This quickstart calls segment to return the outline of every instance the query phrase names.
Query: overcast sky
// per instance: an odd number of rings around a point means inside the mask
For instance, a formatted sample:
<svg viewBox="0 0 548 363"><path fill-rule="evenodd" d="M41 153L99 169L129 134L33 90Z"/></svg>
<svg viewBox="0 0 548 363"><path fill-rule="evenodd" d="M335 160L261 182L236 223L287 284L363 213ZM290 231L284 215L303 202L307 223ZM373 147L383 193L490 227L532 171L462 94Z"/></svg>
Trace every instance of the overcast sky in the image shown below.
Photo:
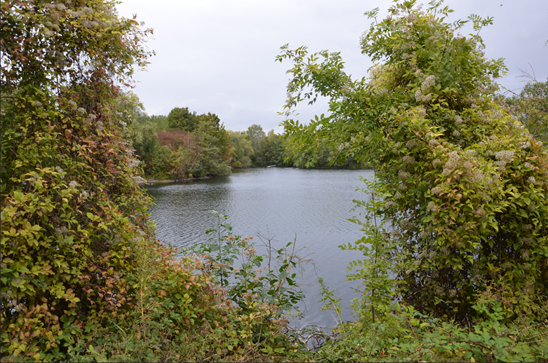
<svg viewBox="0 0 548 363"><path fill-rule="evenodd" d="M286 72L292 64L275 62L281 46L288 43L292 49L305 45L312 53L321 50L340 51L348 73L357 78L362 77L373 63L359 51L359 36L369 28L370 21L362 14L376 7L381 9L380 16L384 17L391 0L274 0L126 0L117 7L120 15L127 17L137 14L137 20L145 22L146 27L154 28L154 36L147 42L147 47L156 52L146 72L138 72L134 78L137 82L134 91L142 101L148 114L168 114L173 107L186 107L200 114L210 112L217 114L228 130L244 130L253 124L259 124L266 130L282 131L278 124L284 119L276 113L281 110L286 98L285 88L289 78ZM510 89L518 91L524 85L518 68L530 70L531 65L539 81L547 81L548 75L548 13L548 0L446 0L446 4L455 11L451 20L465 18L470 14L494 17L494 25L484 28L481 33L486 45L486 56L495 59L503 57L510 72L498 82ZM314 107L301 109L298 117L302 122L325 110L325 102Z"/></svg>

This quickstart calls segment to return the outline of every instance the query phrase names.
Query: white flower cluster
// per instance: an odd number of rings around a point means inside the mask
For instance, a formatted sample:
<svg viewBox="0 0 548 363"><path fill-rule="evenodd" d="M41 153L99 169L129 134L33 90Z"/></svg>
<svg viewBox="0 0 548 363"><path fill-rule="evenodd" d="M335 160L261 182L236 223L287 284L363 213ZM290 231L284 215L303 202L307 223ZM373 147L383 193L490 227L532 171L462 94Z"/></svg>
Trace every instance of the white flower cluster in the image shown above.
<svg viewBox="0 0 548 363"><path fill-rule="evenodd" d="M531 176L527 179L527 183L528 185L532 184L534 185L536 183L536 179L532 176Z"/></svg>
<svg viewBox="0 0 548 363"><path fill-rule="evenodd" d="M460 116L456 116L455 119L455 121L454 121L456 125L459 125L463 123L463 121L461 117Z"/></svg>
<svg viewBox="0 0 548 363"><path fill-rule="evenodd" d="M435 195L439 195L441 193L442 189L438 186L437 186L433 188L432 187L431 192Z"/></svg>
<svg viewBox="0 0 548 363"><path fill-rule="evenodd" d="M421 107L422 108L418 108L418 112L419 116L426 116L426 111L425 109Z"/></svg>
<svg viewBox="0 0 548 363"><path fill-rule="evenodd" d="M474 213L480 218L484 218L486 214L485 210L482 208L478 208Z"/></svg>
<svg viewBox="0 0 548 363"><path fill-rule="evenodd" d="M56 9L60 11L62 11L66 9L66 7L65 5L61 3L56 3L58 4L47 4L43 6L49 9Z"/></svg>
<svg viewBox="0 0 548 363"><path fill-rule="evenodd" d="M531 147L531 143L528 141L526 142L520 143L519 147L522 149L527 149Z"/></svg>
<svg viewBox="0 0 548 363"><path fill-rule="evenodd" d="M473 169L470 174L471 174L471 180L473 183L477 183L481 182L484 178L485 177L481 170L477 169Z"/></svg>
<svg viewBox="0 0 548 363"><path fill-rule="evenodd" d="M88 198L89 195L87 191L83 191L82 190L81 195L84 199Z"/></svg>
<svg viewBox="0 0 548 363"><path fill-rule="evenodd" d="M409 149L413 149L416 145L417 147L417 142L414 140L410 140L406 143L406 147Z"/></svg>
<svg viewBox="0 0 548 363"><path fill-rule="evenodd" d="M398 189L403 191L407 189L407 185L404 183L402 183L398 185Z"/></svg>
<svg viewBox="0 0 548 363"><path fill-rule="evenodd" d="M129 163L128 162L128 166L131 168L134 168L138 166L140 163L140 161L136 159L131 159Z"/></svg>
<svg viewBox="0 0 548 363"><path fill-rule="evenodd" d="M385 209L389 209L393 207L396 207L397 205L396 203L390 200L389 200L384 203L384 207Z"/></svg>
<svg viewBox="0 0 548 363"><path fill-rule="evenodd" d="M78 184L77 182L73 180L73 182L72 180L69 184L69 187L74 188L75 188L79 185Z"/></svg>
<svg viewBox="0 0 548 363"><path fill-rule="evenodd" d="M434 75L430 75L422 82L421 87L422 91L426 91L432 86L435 84L435 77Z"/></svg>
<svg viewBox="0 0 548 363"><path fill-rule="evenodd" d="M77 103L75 101L71 100L69 100L68 103L72 108L76 108L77 107Z"/></svg>
<svg viewBox="0 0 548 363"><path fill-rule="evenodd" d="M454 169L458 164L461 160L461 157L459 156L457 151L454 151L449 154L449 158L445 165L445 168L448 169Z"/></svg>
<svg viewBox="0 0 548 363"><path fill-rule="evenodd" d="M394 196L394 199L398 199L402 198L402 197L401 193L397 192L396 192Z"/></svg>
<svg viewBox="0 0 548 363"><path fill-rule="evenodd" d="M508 163L511 162L514 156L515 152L510 150L504 150L495 153L495 157L497 161L494 164L498 166L500 171L503 171Z"/></svg>
<svg viewBox="0 0 548 363"><path fill-rule="evenodd" d="M421 89L418 89L415 93L415 99L420 102L427 102L431 101L431 94L423 95Z"/></svg>
<svg viewBox="0 0 548 363"><path fill-rule="evenodd" d="M63 235L69 233L69 230L64 226L60 226L62 227L57 227L55 230L55 234L58 235Z"/></svg>
<svg viewBox="0 0 548 363"><path fill-rule="evenodd" d="M414 157L407 155L402 158L403 161L410 165L412 165L416 163L416 161Z"/></svg>
<svg viewBox="0 0 548 363"><path fill-rule="evenodd" d="M398 175L401 179L405 180L409 178L410 176L411 175L403 170L399 170Z"/></svg>
<svg viewBox="0 0 548 363"><path fill-rule="evenodd" d="M92 114L91 114L89 115L88 115L84 122L85 126L86 125L92 124L90 123L96 119L96 116Z"/></svg>
<svg viewBox="0 0 548 363"><path fill-rule="evenodd" d="M456 137L460 136L460 132L458 130L454 130L452 134L455 138Z"/></svg>
<svg viewBox="0 0 548 363"><path fill-rule="evenodd" d="M104 125L102 121L100 121L96 123L97 130L101 132L104 130Z"/></svg>
<svg viewBox="0 0 548 363"><path fill-rule="evenodd" d="M434 202L429 202L428 207L427 205L427 209L431 211L436 213L439 212L440 208L441 207L437 206Z"/></svg>
<svg viewBox="0 0 548 363"><path fill-rule="evenodd" d="M522 246L523 244L528 245L532 245L534 241L532 238L528 237L524 238L522 238L520 242L521 242Z"/></svg>
<svg viewBox="0 0 548 363"><path fill-rule="evenodd" d="M342 150L349 147L350 145L350 143L348 142L344 142L346 143L342 143L338 146L337 150L339 151L343 151Z"/></svg>
<svg viewBox="0 0 548 363"><path fill-rule="evenodd" d="M439 143L436 139L430 139L428 143L429 143L430 147L434 147L440 144Z"/></svg>

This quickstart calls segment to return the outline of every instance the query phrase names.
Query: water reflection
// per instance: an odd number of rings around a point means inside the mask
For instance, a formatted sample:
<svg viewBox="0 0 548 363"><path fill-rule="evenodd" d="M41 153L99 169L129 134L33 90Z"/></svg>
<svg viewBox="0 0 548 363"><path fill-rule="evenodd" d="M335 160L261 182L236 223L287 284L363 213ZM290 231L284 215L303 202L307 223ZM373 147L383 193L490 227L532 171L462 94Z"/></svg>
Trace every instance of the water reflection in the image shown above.
<svg viewBox="0 0 548 363"><path fill-rule="evenodd" d="M151 186L147 188L156 203L150 210L152 218L156 222L159 238L180 247L207 240L205 231L216 225L216 217L208 211L216 210L229 216L228 221L234 228L234 233L242 236L275 235L276 246L281 246L297 237L298 247L306 246L316 262L317 271L310 267L305 273L304 280L310 286L305 286L307 311L305 320L298 321L296 325L313 324L333 326L335 322L328 311L320 312L321 304L317 304L319 291L316 273L332 288L337 288L336 296L344 298L343 320L352 320L348 302L354 296L352 288L357 288L358 282L345 282L347 262L360 257L352 252L342 252L337 246L344 243L351 243L362 237L358 226L346 220L359 214L359 210L353 211L353 199L366 199L366 195L355 190L363 185L358 175L367 177L373 174L370 170L312 170L285 168L259 168L240 171L228 177L177 184Z"/></svg>

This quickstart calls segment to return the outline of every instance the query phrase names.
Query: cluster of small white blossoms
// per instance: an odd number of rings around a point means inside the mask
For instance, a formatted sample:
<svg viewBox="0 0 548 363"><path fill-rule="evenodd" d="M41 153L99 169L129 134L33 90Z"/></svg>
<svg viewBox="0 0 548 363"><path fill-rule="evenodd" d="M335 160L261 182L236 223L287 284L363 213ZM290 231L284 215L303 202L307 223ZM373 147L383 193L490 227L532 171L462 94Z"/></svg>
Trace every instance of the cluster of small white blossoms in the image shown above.
<svg viewBox="0 0 548 363"><path fill-rule="evenodd" d="M436 139L430 139L428 143L431 148L432 146L432 148L440 144L439 143Z"/></svg>
<svg viewBox="0 0 548 363"><path fill-rule="evenodd" d="M342 151L344 149L349 147L350 145L350 143L348 142L344 142L339 145L337 149L338 151Z"/></svg>
<svg viewBox="0 0 548 363"><path fill-rule="evenodd" d="M421 86L421 90L424 91L431 89L429 88L435 84L435 75L431 75L427 77L426 78L422 83Z"/></svg>
<svg viewBox="0 0 548 363"><path fill-rule="evenodd" d="M69 100L68 103L73 109L76 109L77 107L77 103L75 101L71 100Z"/></svg>
<svg viewBox="0 0 548 363"><path fill-rule="evenodd" d="M63 174L64 172L64 171L61 167L57 166L55 167L55 171L59 173L59 174ZM61 178L64 178L64 175L60 175Z"/></svg>
<svg viewBox="0 0 548 363"><path fill-rule="evenodd" d="M520 240L520 244L523 245L523 244L528 245L532 245L534 241L533 239L529 237L525 237Z"/></svg>
<svg viewBox="0 0 548 363"><path fill-rule="evenodd" d="M412 156L407 155L407 156L402 157L402 161L406 162L407 164L412 165L416 163L416 161L414 157Z"/></svg>
<svg viewBox="0 0 548 363"><path fill-rule="evenodd" d="M417 147L417 142L414 140L409 140L408 142L407 140L406 147L409 149L413 149L416 145Z"/></svg>
<svg viewBox="0 0 548 363"><path fill-rule="evenodd" d="M528 185L532 184L534 185L536 183L536 179L532 176L531 176L527 179L527 183Z"/></svg>
<svg viewBox="0 0 548 363"><path fill-rule="evenodd" d="M459 156L457 151L450 152L448 160L443 168L451 170L458 166L458 164L461 160L461 157Z"/></svg>
<svg viewBox="0 0 548 363"><path fill-rule="evenodd" d="M384 203L384 207L385 209L389 209L393 207L396 207L397 205L396 203L390 200L389 200Z"/></svg>
<svg viewBox="0 0 548 363"><path fill-rule="evenodd" d="M439 212L440 208L441 207L437 206L434 202L429 202L428 207L427 205L427 209L431 211L436 213Z"/></svg>
<svg viewBox="0 0 548 363"><path fill-rule="evenodd" d="M404 183L402 183L398 185L398 189L403 191L407 190L407 185Z"/></svg>
<svg viewBox="0 0 548 363"><path fill-rule="evenodd" d="M519 149L527 149L531 147L531 143L528 141L526 142L520 143L519 147L521 148Z"/></svg>
<svg viewBox="0 0 548 363"><path fill-rule="evenodd" d="M132 158L128 164L129 168L134 168L138 166L141 162L139 160L135 159Z"/></svg>
<svg viewBox="0 0 548 363"><path fill-rule="evenodd" d="M473 183L477 183L481 182L484 178L485 177L482 171L478 169L473 169L470 173L471 177L470 179Z"/></svg>
<svg viewBox="0 0 548 363"><path fill-rule="evenodd" d="M514 156L515 152L511 150L504 150L495 153L495 157L497 161L494 164L498 166L500 171L503 171L508 163L511 162Z"/></svg>
<svg viewBox="0 0 548 363"><path fill-rule="evenodd" d="M58 235L63 235L69 233L69 230L64 226L60 226L62 227L57 227L55 230L55 234Z"/></svg>
<svg viewBox="0 0 548 363"><path fill-rule="evenodd" d="M489 120L482 111L478 111L477 114L479 116L481 124L482 123L488 123L489 121Z"/></svg>
<svg viewBox="0 0 548 363"><path fill-rule="evenodd" d="M485 210L483 208L479 208L473 213L480 218L484 218L486 214Z"/></svg>
<svg viewBox="0 0 548 363"><path fill-rule="evenodd" d="M100 132L102 132L104 129L104 125L102 121L100 121L96 123L97 130Z"/></svg>
<svg viewBox="0 0 548 363"><path fill-rule="evenodd" d="M74 188L75 188L79 185L78 184L77 182L73 180L73 182L72 180L69 184L69 187Z"/></svg>
<svg viewBox="0 0 548 363"><path fill-rule="evenodd" d="M437 195L439 195L440 194L442 190L441 187L437 186L431 189L432 194Z"/></svg>
<svg viewBox="0 0 548 363"><path fill-rule="evenodd" d="M84 124L87 125L92 124L90 123L96 119L96 116L92 114L89 114L84 121Z"/></svg>
<svg viewBox="0 0 548 363"><path fill-rule="evenodd" d="M417 109L418 113L418 115L422 117L425 116L426 116L426 110L423 108L421 107Z"/></svg>
<svg viewBox="0 0 548 363"><path fill-rule="evenodd" d="M409 178L410 176L410 174L403 170L399 170L398 175L401 179L405 180Z"/></svg>
<svg viewBox="0 0 548 363"><path fill-rule="evenodd" d="M456 116L454 121L457 126L463 123L463 119L459 116Z"/></svg>

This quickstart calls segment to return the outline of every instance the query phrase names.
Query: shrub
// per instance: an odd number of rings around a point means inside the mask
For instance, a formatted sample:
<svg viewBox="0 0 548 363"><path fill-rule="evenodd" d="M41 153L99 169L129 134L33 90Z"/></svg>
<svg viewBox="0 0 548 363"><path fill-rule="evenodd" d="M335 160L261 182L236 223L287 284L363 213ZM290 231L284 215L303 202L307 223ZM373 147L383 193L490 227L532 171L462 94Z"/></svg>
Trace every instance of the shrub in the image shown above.
<svg viewBox="0 0 548 363"><path fill-rule="evenodd" d="M123 276L134 268L136 241L152 234L144 212L148 199L137 185L130 153L121 136L122 128L112 103L119 91L115 84L125 84L135 65L144 65L147 55L140 46L146 32L139 29L136 21L116 17L112 1L92 0L71 4L18 1L2 2L2 49L1 200L2 207L1 244L1 338L2 360L61 360L75 340L89 336L90 326L103 323L111 317L132 310L131 287Z"/></svg>
<svg viewBox="0 0 548 363"><path fill-rule="evenodd" d="M504 282L516 296L516 304L527 301L543 305L548 295L548 263L548 202L548 157L546 147L533 137L519 120L509 115L495 100L496 85L492 80L504 71L502 60L492 61L484 58L482 40L477 33L468 37L456 34L466 21L447 23L443 19L452 11L436 2L426 10L415 7L416 1L403 1L391 7L387 18L374 23L362 39L362 51L374 60L385 62L370 69L370 79L353 81L342 70L343 65L338 53L321 52L306 58L307 49L288 50L286 46L279 60L290 59L294 62L289 90L293 95L286 106L290 110L297 102L321 95L330 97L330 115L317 118L304 126L290 119L285 122L285 129L303 150L323 139L335 146L344 144L348 153L360 154L363 159L375 162L382 204L376 203L373 212L386 223L373 231L363 242L379 241L379 258L388 262L386 273L395 275L397 296L420 312L463 322L473 320L475 296L493 282ZM476 32L493 20L470 16ZM377 17L377 10L367 13L371 17Z"/></svg>

